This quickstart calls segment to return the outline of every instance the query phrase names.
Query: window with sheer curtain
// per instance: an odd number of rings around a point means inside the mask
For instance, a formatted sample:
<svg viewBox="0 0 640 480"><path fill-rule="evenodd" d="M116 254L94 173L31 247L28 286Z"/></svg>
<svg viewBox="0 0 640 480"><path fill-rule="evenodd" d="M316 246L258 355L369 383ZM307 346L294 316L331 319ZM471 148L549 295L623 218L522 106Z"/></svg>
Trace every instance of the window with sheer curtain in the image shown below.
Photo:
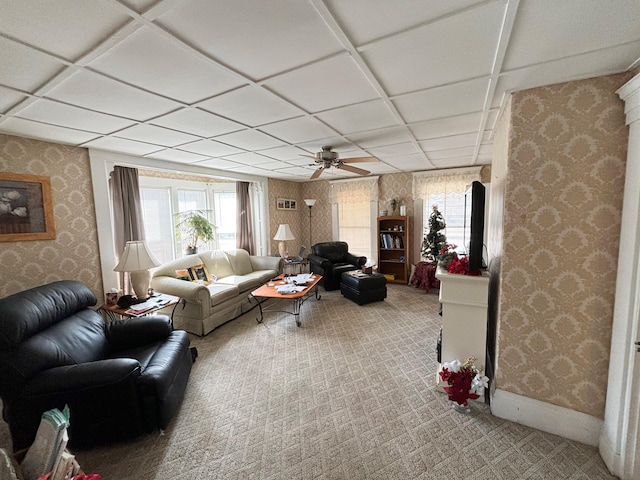
<svg viewBox="0 0 640 480"><path fill-rule="evenodd" d="M184 246L176 236L175 227L176 219L173 212L183 212L193 210L202 210L209 219L217 228L215 229L216 239L210 242L199 242L200 251L211 249L235 249L236 221L236 202L235 183L208 183L153 177L140 177L140 192L147 245L159 261L163 263L184 255Z"/></svg>
<svg viewBox="0 0 640 480"><path fill-rule="evenodd" d="M433 206L437 205L445 220L446 226L444 233L447 239L447 243L457 245L456 251L467 254L467 246L463 245L464 241L464 223L465 193L469 185L475 180L480 180L481 167L466 168L414 173L413 196L422 200L424 205L422 222L426 234L428 230L429 220Z"/></svg>
<svg viewBox="0 0 640 480"><path fill-rule="evenodd" d="M378 177L363 179L331 182L331 201L334 206L335 222L339 240L348 243L350 252L360 256L365 256L370 260L375 261L375 256L372 239L376 236L371 234L375 229L375 218L372 218L372 212L376 211L378 199Z"/></svg>

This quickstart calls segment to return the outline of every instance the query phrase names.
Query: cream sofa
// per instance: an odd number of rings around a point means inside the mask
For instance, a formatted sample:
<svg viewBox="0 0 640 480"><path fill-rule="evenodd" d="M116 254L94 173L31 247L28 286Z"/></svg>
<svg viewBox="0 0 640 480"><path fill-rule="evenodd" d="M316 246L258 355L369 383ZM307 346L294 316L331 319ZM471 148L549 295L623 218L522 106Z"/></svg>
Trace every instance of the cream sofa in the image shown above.
<svg viewBox="0 0 640 480"><path fill-rule="evenodd" d="M183 257L166 263L155 269L152 274L151 285L155 291L176 296L186 300L184 305L179 304L173 312L174 327L199 335L205 335L218 326L244 313L257 304L256 300L250 297L250 292L282 272L282 261L281 257L257 256L250 256L246 250L238 249L236 250L213 250ZM176 278L176 270L186 269L203 263L210 274L217 277L216 281L208 286Z"/></svg>

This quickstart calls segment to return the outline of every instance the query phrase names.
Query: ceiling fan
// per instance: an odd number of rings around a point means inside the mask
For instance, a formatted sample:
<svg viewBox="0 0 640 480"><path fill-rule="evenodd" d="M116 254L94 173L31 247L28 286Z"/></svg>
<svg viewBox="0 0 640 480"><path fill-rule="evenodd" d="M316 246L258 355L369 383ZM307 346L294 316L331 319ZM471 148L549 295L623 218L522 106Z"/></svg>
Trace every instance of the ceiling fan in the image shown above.
<svg viewBox="0 0 640 480"><path fill-rule="evenodd" d="M368 175L370 172L366 170L349 165L349 164L354 163L375 162L380 161L375 157L361 157L340 159L338 152L333 151L331 146L323 146L321 152L317 152L313 157L309 155L302 155L306 157L313 158L316 163L320 165L318 169L313 173L310 179L314 179L319 177L325 169L333 167L361 175Z"/></svg>

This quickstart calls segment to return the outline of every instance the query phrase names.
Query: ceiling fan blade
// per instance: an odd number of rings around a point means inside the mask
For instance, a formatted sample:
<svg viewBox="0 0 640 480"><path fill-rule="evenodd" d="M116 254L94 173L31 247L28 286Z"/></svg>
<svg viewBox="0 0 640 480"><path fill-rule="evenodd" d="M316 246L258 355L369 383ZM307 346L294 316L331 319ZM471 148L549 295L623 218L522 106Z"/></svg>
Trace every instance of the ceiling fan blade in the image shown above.
<svg viewBox="0 0 640 480"><path fill-rule="evenodd" d="M317 178L323 173L324 167L318 167L320 168L316 169L310 178L311 179L315 179Z"/></svg>
<svg viewBox="0 0 640 480"><path fill-rule="evenodd" d="M370 174L370 172L366 170L355 167L348 165L336 165L336 168L344 169L344 170L357 174L362 175L366 175Z"/></svg>
<svg viewBox="0 0 640 480"><path fill-rule="evenodd" d="M377 162L380 160L379 159L375 157L355 157L351 158L339 159L344 163L360 163Z"/></svg>

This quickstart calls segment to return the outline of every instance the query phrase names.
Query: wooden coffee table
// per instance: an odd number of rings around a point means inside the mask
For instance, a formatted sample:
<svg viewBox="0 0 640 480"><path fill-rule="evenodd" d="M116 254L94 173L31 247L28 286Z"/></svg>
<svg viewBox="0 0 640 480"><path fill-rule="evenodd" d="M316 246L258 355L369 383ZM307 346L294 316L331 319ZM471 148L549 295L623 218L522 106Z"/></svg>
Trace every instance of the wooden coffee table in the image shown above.
<svg viewBox="0 0 640 480"><path fill-rule="evenodd" d="M318 274L313 274L313 276L305 285L303 290L292 293L279 293L275 287L286 285L284 274L266 284L251 292L251 295L257 299L260 310L260 318L257 319L258 323L263 323L264 312L273 311L288 313L294 315L297 327L301 327L301 308L304 302L314 293L317 301L322 298L318 293L317 283L323 278ZM261 299L270 299L283 300L287 302L291 302L292 311L286 310L281 310L263 309ZM292 276L288 278L296 278L296 276Z"/></svg>

